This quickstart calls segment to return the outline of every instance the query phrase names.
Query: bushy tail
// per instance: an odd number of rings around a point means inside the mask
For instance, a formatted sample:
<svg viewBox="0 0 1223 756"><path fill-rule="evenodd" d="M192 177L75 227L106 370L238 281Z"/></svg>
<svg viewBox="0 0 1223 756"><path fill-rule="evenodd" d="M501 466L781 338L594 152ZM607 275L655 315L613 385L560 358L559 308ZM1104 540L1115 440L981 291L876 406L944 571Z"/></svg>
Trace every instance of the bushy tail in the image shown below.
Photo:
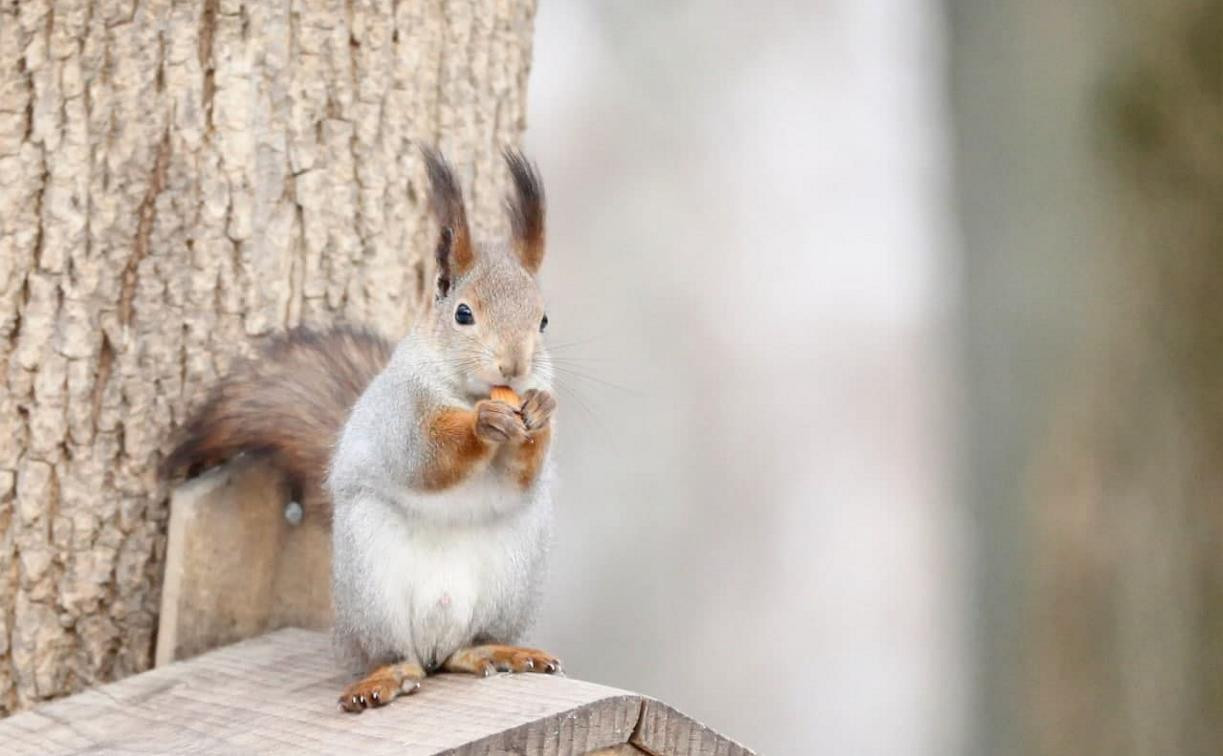
<svg viewBox="0 0 1223 756"><path fill-rule="evenodd" d="M263 455L286 474L307 508L329 508L322 486L336 441L353 405L369 383L388 363L393 346L383 338L364 331L344 328L321 331L299 328L272 339L253 359L246 360L214 388L210 397L182 428L179 441L162 465L162 472L167 478L184 472L192 474L243 452Z"/></svg>

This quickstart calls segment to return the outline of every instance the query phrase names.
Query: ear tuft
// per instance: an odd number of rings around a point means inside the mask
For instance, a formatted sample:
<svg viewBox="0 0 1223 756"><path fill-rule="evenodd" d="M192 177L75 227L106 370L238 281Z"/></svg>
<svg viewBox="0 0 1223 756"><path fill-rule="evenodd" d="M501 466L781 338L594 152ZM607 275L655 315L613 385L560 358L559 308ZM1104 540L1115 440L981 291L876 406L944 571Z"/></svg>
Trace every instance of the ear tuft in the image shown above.
<svg viewBox="0 0 1223 756"><path fill-rule="evenodd" d="M454 274L461 275L471 268L475 260L467 223L465 207L461 189L451 167L442 155L433 148L423 146L421 150L431 185L430 203L433 214L440 227L438 242L435 253L437 269L439 297L444 297L448 291Z"/></svg>
<svg viewBox="0 0 1223 756"><path fill-rule="evenodd" d="M542 182L536 169L519 150L505 149L503 154L514 185L514 194L506 201L514 237L515 248L525 268L532 273L538 272L544 253L545 229L545 198Z"/></svg>

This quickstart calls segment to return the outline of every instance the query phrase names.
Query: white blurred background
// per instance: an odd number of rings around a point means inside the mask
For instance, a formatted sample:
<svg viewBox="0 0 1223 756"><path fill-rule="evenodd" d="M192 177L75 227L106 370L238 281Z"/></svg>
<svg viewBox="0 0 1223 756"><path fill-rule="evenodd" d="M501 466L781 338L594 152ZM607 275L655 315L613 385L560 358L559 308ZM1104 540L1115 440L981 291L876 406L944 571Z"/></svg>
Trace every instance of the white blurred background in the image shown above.
<svg viewBox="0 0 1223 756"><path fill-rule="evenodd" d="M544 0L537 18L526 149L541 165L550 195L550 245L545 277L561 389L559 534L544 611L533 640L561 655L574 675L656 695L763 753L943 754L963 749L968 670L964 536L953 508L955 419L953 318L957 299L940 5L916 0L859 0L630 3Z"/></svg>

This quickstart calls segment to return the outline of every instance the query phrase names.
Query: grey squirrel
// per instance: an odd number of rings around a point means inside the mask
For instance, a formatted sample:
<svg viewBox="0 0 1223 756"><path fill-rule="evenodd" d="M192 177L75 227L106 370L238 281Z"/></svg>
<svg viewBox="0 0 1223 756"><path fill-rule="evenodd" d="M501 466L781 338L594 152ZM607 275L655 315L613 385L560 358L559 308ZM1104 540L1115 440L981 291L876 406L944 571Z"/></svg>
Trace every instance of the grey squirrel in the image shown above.
<svg viewBox="0 0 1223 756"><path fill-rule="evenodd" d="M536 276L543 258L545 201L539 174L518 151L504 153L515 191L507 203L513 232L508 243L476 245L469 232L462 192L451 168L438 153L422 150L431 186L431 207L438 224L435 293L397 347L370 333L342 328L322 332L298 329L272 341L259 356L236 369L188 422L163 467L168 474L214 464L242 451L263 453L293 479L310 510L330 510L333 546L332 581L336 646L354 673L365 675L344 689L338 703L346 712L384 705L400 694L414 691L429 673L439 670L486 675L496 671L559 672L560 660L540 650L511 646L525 631L538 604L546 549L551 533L553 375L541 336L548 323Z"/></svg>

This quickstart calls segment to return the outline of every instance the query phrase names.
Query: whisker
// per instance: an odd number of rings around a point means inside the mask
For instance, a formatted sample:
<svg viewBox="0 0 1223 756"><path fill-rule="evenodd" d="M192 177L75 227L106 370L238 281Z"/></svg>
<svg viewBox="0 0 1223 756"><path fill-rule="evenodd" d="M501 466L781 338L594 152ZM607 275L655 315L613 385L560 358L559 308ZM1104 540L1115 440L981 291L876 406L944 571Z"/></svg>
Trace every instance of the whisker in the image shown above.
<svg viewBox="0 0 1223 756"><path fill-rule="evenodd" d="M556 389L574 401L579 408L587 415L600 433L606 433L606 427L597 413L582 398L579 391L574 387L561 380L555 380L554 385Z"/></svg>
<svg viewBox="0 0 1223 756"><path fill-rule="evenodd" d="M589 344L606 338L606 333L580 339L574 339L566 342L548 343L548 348L555 350L567 349Z"/></svg>
<svg viewBox="0 0 1223 756"><path fill-rule="evenodd" d="M566 364L605 363L613 361L612 358L606 357L563 355L559 356L545 353L541 353L541 358Z"/></svg>
<svg viewBox="0 0 1223 756"><path fill-rule="evenodd" d="M563 366L554 365L548 365L552 370L571 378L589 381L596 383L608 388L623 392L629 395L638 397L643 394L640 390L624 386Z"/></svg>

